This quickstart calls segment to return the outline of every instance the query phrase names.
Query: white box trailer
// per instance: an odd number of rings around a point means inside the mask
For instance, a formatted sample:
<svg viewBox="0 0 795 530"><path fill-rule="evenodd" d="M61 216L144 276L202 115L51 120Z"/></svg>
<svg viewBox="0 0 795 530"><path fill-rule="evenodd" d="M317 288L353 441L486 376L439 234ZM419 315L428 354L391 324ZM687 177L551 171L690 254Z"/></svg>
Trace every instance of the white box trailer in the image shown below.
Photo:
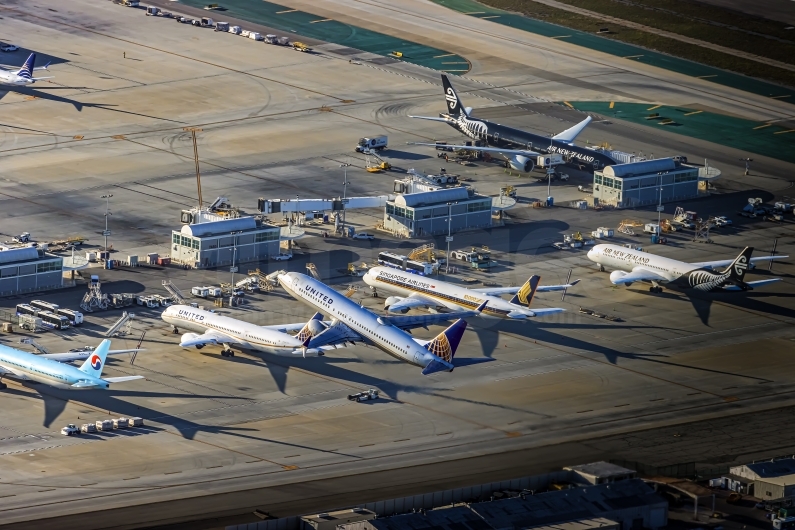
<svg viewBox="0 0 795 530"><path fill-rule="evenodd" d="M144 423L143 419L140 417L132 417L134 418L129 418L129 426L132 427L141 427L145 424Z"/></svg>
<svg viewBox="0 0 795 530"><path fill-rule="evenodd" d="M260 41L264 40L261 34L257 32L250 32L248 36L248 38L256 41Z"/></svg>
<svg viewBox="0 0 795 530"><path fill-rule="evenodd" d="M228 32L236 35L240 35L242 32L242 30L240 26L231 26L230 28L229 26Z"/></svg>
<svg viewBox="0 0 795 530"><path fill-rule="evenodd" d="M113 428L116 429L125 429L129 427L129 422L128 418L124 417L120 417L122 418L116 418L112 420Z"/></svg>
<svg viewBox="0 0 795 530"><path fill-rule="evenodd" d="M388 138L385 134L381 136L360 138L354 152L363 152L367 150L371 150L380 151L386 149L388 146Z"/></svg>
<svg viewBox="0 0 795 530"><path fill-rule="evenodd" d="M97 431L109 431L113 430L114 426L114 422L109 419L105 420L99 420L95 423Z"/></svg>
<svg viewBox="0 0 795 530"><path fill-rule="evenodd" d="M230 27L228 22L217 22L215 27L215 31L218 31L229 32Z"/></svg>
<svg viewBox="0 0 795 530"><path fill-rule="evenodd" d="M564 163L562 155L558 154L546 154L544 155L538 155L536 162L536 166L540 168L554 167L556 165L560 165Z"/></svg>

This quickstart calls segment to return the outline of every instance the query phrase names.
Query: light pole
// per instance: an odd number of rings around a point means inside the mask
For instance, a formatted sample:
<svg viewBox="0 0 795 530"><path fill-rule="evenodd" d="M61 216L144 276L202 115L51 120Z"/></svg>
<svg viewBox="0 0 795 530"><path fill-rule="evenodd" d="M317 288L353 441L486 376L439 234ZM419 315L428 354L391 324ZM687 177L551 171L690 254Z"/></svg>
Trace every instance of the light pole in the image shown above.
<svg viewBox="0 0 795 530"><path fill-rule="evenodd" d="M450 266L449 267L450 257L450 244L453 239L451 235L451 216L452 218L451 210L452 202L447 202L448 210L448 233L446 239L447 248L446 257L446 274L449 274Z"/></svg>
<svg viewBox="0 0 795 530"><path fill-rule="evenodd" d="M351 164L346 162L346 163L340 165L340 167L344 168L343 198L342 205L342 227L343 237L345 234L345 222L346 208L346 204L347 198L346 200L347 183L348 185L347 178L347 168Z"/></svg>
<svg viewBox="0 0 795 530"><path fill-rule="evenodd" d="M113 197L113 195L108 193L100 197L106 199L105 225L105 229L103 233L104 239L104 248L107 253L108 250L108 237L110 234L108 227L108 216L110 215L109 208L109 198Z"/></svg>
<svg viewBox="0 0 795 530"><path fill-rule="evenodd" d="M230 232L233 239L233 251L232 262L230 267L231 277L231 287L234 292L235 267L236 251L236 246L237 234L242 233L239 231L235 232Z"/></svg>

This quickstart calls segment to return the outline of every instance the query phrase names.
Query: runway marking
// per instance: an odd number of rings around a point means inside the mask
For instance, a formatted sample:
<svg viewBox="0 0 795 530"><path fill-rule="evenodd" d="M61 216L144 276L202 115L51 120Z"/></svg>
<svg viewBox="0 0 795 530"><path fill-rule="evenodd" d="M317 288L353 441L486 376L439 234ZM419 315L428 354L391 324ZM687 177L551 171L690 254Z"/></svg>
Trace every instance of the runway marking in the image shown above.
<svg viewBox="0 0 795 530"><path fill-rule="evenodd" d="M467 72L470 70L465 70L459 69L455 70L451 69L442 69L442 71L449 72ZM495 101L497 100L492 100Z"/></svg>
<svg viewBox="0 0 795 530"><path fill-rule="evenodd" d="M666 398L654 398L656 399L651 399L648 401L652 402L661 401L665 399Z"/></svg>
<svg viewBox="0 0 795 530"><path fill-rule="evenodd" d="M437 436L439 436L448 435L452 433L450 432L445 432L443 433L438 433Z"/></svg>
<svg viewBox="0 0 795 530"><path fill-rule="evenodd" d="M770 95L770 99L780 99L792 97L791 96L790 94L785 94L787 95L771 96Z"/></svg>
<svg viewBox="0 0 795 530"><path fill-rule="evenodd" d="M770 123L767 123L753 128L753 130L757 130L772 126L774 124Z"/></svg>
<svg viewBox="0 0 795 530"><path fill-rule="evenodd" d="M628 59L632 59L636 58L643 57L643 54L638 55L625 56L622 58Z"/></svg>
<svg viewBox="0 0 795 530"><path fill-rule="evenodd" d="M615 102L613 101L611 101L609 105L609 108L612 109L614 108Z"/></svg>
<svg viewBox="0 0 795 530"><path fill-rule="evenodd" d="M124 478L121 480L131 480L138 479L141 477L137 476L135 477Z"/></svg>
<svg viewBox="0 0 795 530"><path fill-rule="evenodd" d="M684 116L689 116L697 114L704 112L700 110L697 111L695 111L684 114Z"/></svg>
<svg viewBox="0 0 795 530"><path fill-rule="evenodd" d="M649 111L657 109L663 106L661 105L657 105L649 108L647 108L647 111Z"/></svg>
<svg viewBox="0 0 795 530"><path fill-rule="evenodd" d="M493 16L488 16L480 17L478 18L485 19L492 19L501 17L498 15L491 15Z"/></svg>
<svg viewBox="0 0 795 530"><path fill-rule="evenodd" d="M457 54L451 53L447 54L445 54L432 57L435 58L442 58L447 57L454 56Z"/></svg>
<svg viewBox="0 0 795 530"><path fill-rule="evenodd" d="M573 35L564 35L560 36L555 36L549 38L556 39L565 38L569 38Z"/></svg>
<svg viewBox="0 0 795 530"><path fill-rule="evenodd" d="M175 474L182 473L182 471L175 471L171 472L167 472L163 474L165 475L170 475Z"/></svg>
<svg viewBox="0 0 795 530"><path fill-rule="evenodd" d="M573 109L575 107L568 102L566 101L562 102L567 106Z"/></svg>
<svg viewBox="0 0 795 530"><path fill-rule="evenodd" d="M471 15L484 14L487 12L469 12L465 13L461 13L464 15Z"/></svg>
<svg viewBox="0 0 795 530"><path fill-rule="evenodd" d="M568 368L565 368L540 372L519 375L502 378L498 379L494 379L495 382L509 380L526 377L530 377L552 373L570 370L575 369L572 367Z"/></svg>
<svg viewBox="0 0 795 530"><path fill-rule="evenodd" d="M328 19L323 19L311 21L309 22L312 24L331 21L334 19L330 19L326 18Z"/></svg>
<svg viewBox="0 0 795 530"><path fill-rule="evenodd" d="M774 132L774 135L783 134L793 132L795 132L795 129L789 129L791 130L786 130L782 131Z"/></svg>
<svg viewBox="0 0 795 530"><path fill-rule="evenodd" d="M717 74L715 74L711 75L697 76L697 78L701 79L705 79L717 77Z"/></svg>
<svg viewBox="0 0 795 530"><path fill-rule="evenodd" d="M376 445L373 443L369 443L371 444L365 444L358 446L360 447L364 447Z"/></svg>
<svg viewBox="0 0 795 530"><path fill-rule="evenodd" d="M299 11L296 9L291 9L289 10L285 10L276 12L275 14L284 14L296 12Z"/></svg>

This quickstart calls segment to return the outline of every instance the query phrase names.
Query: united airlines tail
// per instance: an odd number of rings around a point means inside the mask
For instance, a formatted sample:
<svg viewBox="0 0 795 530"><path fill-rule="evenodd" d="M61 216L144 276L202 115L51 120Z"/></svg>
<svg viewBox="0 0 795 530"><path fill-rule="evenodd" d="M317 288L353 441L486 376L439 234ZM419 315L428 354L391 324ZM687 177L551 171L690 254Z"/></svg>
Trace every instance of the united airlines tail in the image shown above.
<svg viewBox="0 0 795 530"><path fill-rule="evenodd" d="M95 348L94 352L90 354L79 370L91 376L99 378L101 375L111 343L111 340L105 339Z"/></svg>
<svg viewBox="0 0 795 530"><path fill-rule="evenodd" d="M31 53L19 71L15 72L17 76L27 79L32 79L32 74L34 70L36 55L35 53Z"/></svg>
<svg viewBox="0 0 795 530"><path fill-rule="evenodd" d="M744 283L744 277L751 262L751 256L754 249L753 247L746 247L722 274L729 274L729 278L734 282L740 284Z"/></svg>
<svg viewBox="0 0 795 530"><path fill-rule="evenodd" d="M435 360L428 364L422 372L424 376L439 371L452 371L454 367L452 363L457 349L460 343L467 325L465 320L459 319L442 332L425 346L430 352L439 357L440 361Z"/></svg>
<svg viewBox="0 0 795 530"><path fill-rule="evenodd" d="M510 301L510 303L526 307L530 307L540 281L540 276L533 274Z"/></svg>
<svg viewBox="0 0 795 530"><path fill-rule="evenodd" d="M322 313L317 312L303 327L298 333L295 338L303 342L313 337L326 329L322 323L323 317Z"/></svg>

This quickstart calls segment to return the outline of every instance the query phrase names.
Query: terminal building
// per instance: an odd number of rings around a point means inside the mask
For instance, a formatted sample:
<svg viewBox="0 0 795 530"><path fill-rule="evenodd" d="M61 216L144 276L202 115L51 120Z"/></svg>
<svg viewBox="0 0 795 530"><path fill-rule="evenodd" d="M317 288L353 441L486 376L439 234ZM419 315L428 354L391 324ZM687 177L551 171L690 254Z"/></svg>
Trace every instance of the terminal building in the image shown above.
<svg viewBox="0 0 795 530"><path fill-rule="evenodd" d="M419 237L446 234L468 229L477 228L489 228L492 224L492 198L476 194L467 187L453 187L399 195L392 200L388 200L385 207L383 225L384 229L406 237Z"/></svg>
<svg viewBox="0 0 795 530"><path fill-rule="evenodd" d="M280 242L280 228L253 217L241 217L226 219L216 217L212 220L182 226L180 230L172 230L171 260L195 268L212 268L242 263L267 260L270 256L279 254ZM196 217L203 220L207 215Z"/></svg>
<svg viewBox="0 0 795 530"><path fill-rule="evenodd" d="M8 248L0 247L0 296L6 296L59 288L63 287L63 259L33 247Z"/></svg>
<svg viewBox="0 0 795 530"><path fill-rule="evenodd" d="M600 171L594 171L593 193L594 205L610 205L620 208L629 208L657 204L662 193L662 203L695 198L699 196L699 168L678 163L670 157L609 166Z"/></svg>

